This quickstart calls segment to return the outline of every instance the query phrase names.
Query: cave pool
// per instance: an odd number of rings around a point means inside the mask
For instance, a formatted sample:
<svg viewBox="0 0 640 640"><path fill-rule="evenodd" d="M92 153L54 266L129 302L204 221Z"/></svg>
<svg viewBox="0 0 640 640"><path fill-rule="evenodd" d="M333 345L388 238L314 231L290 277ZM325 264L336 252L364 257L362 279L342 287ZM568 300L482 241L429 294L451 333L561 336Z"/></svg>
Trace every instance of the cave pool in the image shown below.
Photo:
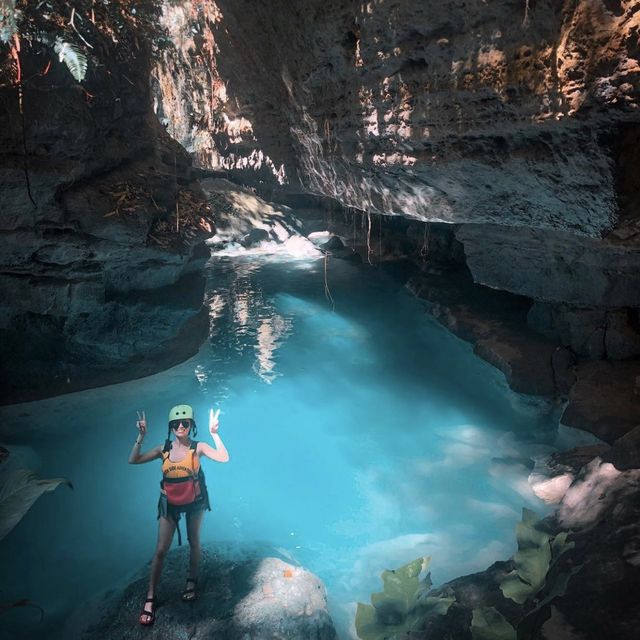
<svg viewBox="0 0 640 640"><path fill-rule="evenodd" d="M0 546L2 603L27 597L47 610L44 624L35 624L36 611L18 609L5 613L3 622L17 638L53 637L52 629L91 596L120 583L150 560L155 546L159 464L127 465L127 459L136 434L136 410L145 409L150 431L144 446L160 444L166 435L167 413L172 404L192 403L200 426L199 439L208 439L207 408L221 408L220 433L232 457L227 465L204 461L213 510L203 521L202 542L233 541L268 543L279 555L316 573L327 586L329 605L341 639L350 638L356 601L368 602L372 592L381 590L380 571L397 567L420 556L430 556L434 585L487 567L495 560L508 558L516 550L515 530L523 505L543 513L546 508L532 493L527 482L532 457L568 445L566 432L558 430L558 407L510 392L501 373L473 355L471 347L450 334L425 313L423 305L381 267L328 260L326 278L336 308L325 293L325 261L315 256L295 259L277 254L218 256L209 261L206 303L210 310L210 337L193 359L149 378L1 409L3 433L14 433L13 448L41 477L69 477L75 491L62 487L40 498Z"/></svg>

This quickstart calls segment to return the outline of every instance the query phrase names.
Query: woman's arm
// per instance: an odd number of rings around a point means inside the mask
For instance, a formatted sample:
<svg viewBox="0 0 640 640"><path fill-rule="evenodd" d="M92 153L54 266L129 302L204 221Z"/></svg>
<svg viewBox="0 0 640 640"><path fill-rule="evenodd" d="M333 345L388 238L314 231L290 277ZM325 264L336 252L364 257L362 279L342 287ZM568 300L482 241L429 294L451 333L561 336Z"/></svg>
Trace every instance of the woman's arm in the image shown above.
<svg viewBox="0 0 640 640"><path fill-rule="evenodd" d="M142 443L146 434L147 429L145 412L138 412L138 419L136 423L139 432L130 454L128 461L129 464L141 464L162 457L162 445L159 445L148 451L143 454L140 452Z"/></svg>
<svg viewBox="0 0 640 640"><path fill-rule="evenodd" d="M216 448L211 447L209 444L203 442L199 442L197 446L197 452L215 461L222 462L229 462L229 454L219 435L216 433L212 435Z"/></svg>
<svg viewBox="0 0 640 640"><path fill-rule="evenodd" d="M136 442L134 444L128 460L129 464L142 464L162 457L162 452L163 446L159 445L144 453L140 453L141 443Z"/></svg>
<svg viewBox="0 0 640 640"><path fill-rule="evenodd" d="M219 410L214 414L213 410L210 410L209 421L209 430L215 445L215 449L205 442L198 442L197 449L198 454L203 455L215 461L226 463L229 459L229 454L217 431L219 426L218 419Z"/></svg>

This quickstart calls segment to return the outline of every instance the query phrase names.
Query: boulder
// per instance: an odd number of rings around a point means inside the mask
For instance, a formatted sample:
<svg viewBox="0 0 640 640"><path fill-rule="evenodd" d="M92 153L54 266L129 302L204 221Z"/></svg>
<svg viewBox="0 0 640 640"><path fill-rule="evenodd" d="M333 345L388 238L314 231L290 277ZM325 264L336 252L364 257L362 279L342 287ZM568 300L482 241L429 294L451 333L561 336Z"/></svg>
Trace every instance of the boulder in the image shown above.
<svg viewBox="0 0 640 640"><path fill-rule="evenodd" d="M288 206L270 203L261 198L253 189L235 184L224 178L205 178L201 184L212 209L216 211L216 235L209 240L211 244L221 246L231 243L238 243L247 248L254 246L264 241L283 243L291 237L301 235L302 225Z"/></svg>
<svg viewBox="0 0 640 640"><path fill-rule="evenodd" d="M463 243L468 265L475 282L546 302L567 303L576 307L614 308L627 307L640 308L640 289L637 285L640 268L640 241L635 237L624 242L587 237L565 232L512 226L467 224L460 227L455 236ZM568 319L568 326L563 331L565 344L585 343L588 337L579 333L571 335L572 328L584 325L585 321ZM589 319L588 325L598 324L595 317Z"/></svg>
<svg viewBox="0 0 640 640"><path fill-rule="evenodd" d="M85 603L71 616L65 630L66 637L82 640L103 640L108 637L129 640L148 638L162 640L207 640L214 637L226 640L271 640L278 638L285 640L336 640L336 634L327 606L324 586L318 578L301 567L293 565L269 554L274 550L246 545L217 544L203 546L197 601L189 603L181 602L180 595L184 589L188 562L188 549L183 547L170 552L166 559L161 583L158 590L156 617L153 627L140 626L138 619L145 596L148 578L148 567L141 571L129 584L101 596L95 602Z"/></svg>

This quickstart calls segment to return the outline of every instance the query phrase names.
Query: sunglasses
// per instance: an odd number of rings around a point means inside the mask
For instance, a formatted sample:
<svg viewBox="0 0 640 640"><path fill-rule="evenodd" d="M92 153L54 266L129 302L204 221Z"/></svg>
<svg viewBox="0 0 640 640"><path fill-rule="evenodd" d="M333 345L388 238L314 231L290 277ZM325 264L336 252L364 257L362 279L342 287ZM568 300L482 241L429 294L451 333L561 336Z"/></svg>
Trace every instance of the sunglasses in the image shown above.
<svg viewBox="0 0 640 640"><path fill-rule="evenodd" d="M189 419L185 419L183 420L179 419L177 420L173 420L169 422L169 427L174 431L178 429L181 424L184 428L189 429L193 426L193 421Z"/></svg>

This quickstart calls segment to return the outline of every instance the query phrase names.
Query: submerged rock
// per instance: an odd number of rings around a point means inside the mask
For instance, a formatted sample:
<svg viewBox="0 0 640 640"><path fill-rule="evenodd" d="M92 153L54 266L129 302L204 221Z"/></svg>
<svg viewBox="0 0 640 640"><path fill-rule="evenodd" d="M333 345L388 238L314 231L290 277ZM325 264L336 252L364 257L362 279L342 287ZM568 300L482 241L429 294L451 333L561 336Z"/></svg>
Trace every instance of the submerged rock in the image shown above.
<svg viewBox="0 0 640 640"><path fill-rule="evenodd" d="M138 619L146 594L148 569L141 571L138 577L123 589L112 592L89 604L85 604L72 616L66 630L67 637L88 640L153 638L160 640L207 640L214 637L226 640L336 640L336 634L327 606L324 586L318 578L301 567L292 565L279 558L269 556L271 550L221 544L204 546L196 602L182 603L180 596L185 586L188 566L188 548L182 548L168 553L159 590L155 624L151 627L140 626Z"/></svg>

